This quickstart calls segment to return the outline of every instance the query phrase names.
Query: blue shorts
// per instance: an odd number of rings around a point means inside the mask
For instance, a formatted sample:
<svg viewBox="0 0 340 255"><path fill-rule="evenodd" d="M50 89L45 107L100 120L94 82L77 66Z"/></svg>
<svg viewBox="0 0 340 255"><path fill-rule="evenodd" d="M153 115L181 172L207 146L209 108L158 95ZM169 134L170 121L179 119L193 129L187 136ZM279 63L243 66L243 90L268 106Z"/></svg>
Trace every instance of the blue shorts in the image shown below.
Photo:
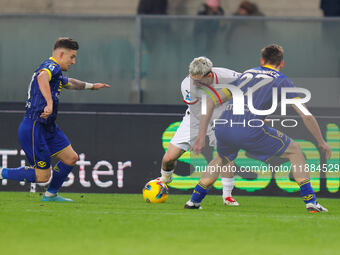
<svg viewBox="0 0 340 255"><path fill-rule="evenodd" d="M279 156L284 153L290 143L291 138L279 131L273 128L266 126L261 127L257 128L243 127L230 127L223 125L215 125L215 134L217 142L217 151L219 155L229 161L233 161L237 156L239 150L242 149L261 161L265 161L274 155Z"/></svg>
<svg viewBox="0 0 340 255"><path fill-rule="evenodd" d="M49 169L50 165L51 157L55 155L70 145L70 142L63 132L56 126L52 129L47 128L46 124L40 123L39 121L35 120L25 117L21 123L18 130L18 135L21 146L25 153L29 163L32 167L40 169Z"/></svg>

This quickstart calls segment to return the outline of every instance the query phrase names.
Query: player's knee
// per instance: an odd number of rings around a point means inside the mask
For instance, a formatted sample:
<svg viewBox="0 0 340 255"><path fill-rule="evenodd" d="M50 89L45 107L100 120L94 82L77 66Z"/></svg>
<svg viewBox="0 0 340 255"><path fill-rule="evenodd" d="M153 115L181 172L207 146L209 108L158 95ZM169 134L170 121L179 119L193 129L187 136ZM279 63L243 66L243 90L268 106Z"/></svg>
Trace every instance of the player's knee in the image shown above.
<svg viewBox="0 0 340 255"><path fill-rule="evenodd" d="M301 153L301 149L299 144L297 142L293 141L292 140L290 146L292 151L294 152L292 153Z"/></svg>
<svg viewBox="0 0 340 255"><path fill-rule="evenodd" d="M166 153L163 157L162 162L162 163L167 165L171 165L175 163L176 159L175 159Z"/></svg>
<svg viewBox="0 0 340 255"><path fill-rule="evenodd" d="M44 183L48 182L51 176L51 170L49 169L45 170L37 170L36 173L36 183Z"/></svg>
<svg viewBox="0 0 340 255"><path fill-rule="evenodd" d="M68 164L69 165L75 165L76 163L79 159L79 157L77 153L73 153L70 158Z"/></svg>
<svg viewBox="0 0 340 255"><path fill-rule="evenodd" d="M63 163L70 166L74 166L79 159L78 155L77 153L73 151L74 152L69 153L63 157L59 159L63 162Z"/></svg>

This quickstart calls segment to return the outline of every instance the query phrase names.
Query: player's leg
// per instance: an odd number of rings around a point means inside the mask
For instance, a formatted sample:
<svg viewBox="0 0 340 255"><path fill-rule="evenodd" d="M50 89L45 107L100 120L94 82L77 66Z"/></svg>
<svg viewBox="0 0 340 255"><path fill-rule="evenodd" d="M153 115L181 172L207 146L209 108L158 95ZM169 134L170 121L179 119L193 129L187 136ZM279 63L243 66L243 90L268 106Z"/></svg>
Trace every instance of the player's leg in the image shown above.
<svg viewBox="0 0 340 255"><path fill-rule="evenodd" d="M229 168L223 169L226 171L222 171L220 174L222 185L223 192L222 195L223 203L226 205L235 206L239 206L239 204L232 196L232 191L234 187L234 171L229 171L234 169L235 168L231 167L235 165L232 163ZM215 135L212 129L210 128L211 129L208 133L209 139L209 145L215 148L217 144Z"/></svg>
<svg viewBox="0 0 340 255"><path fill-rule="evenodd" d="M0 179L6 179L20 181L24 181L38 183L44 183L49 181L51 174L51 168L47 169L41 169L25 166L24 167L12 168L1 168L0 171Z"/></svg>
<svg viewBox="0 0 340 255"><path fill-rule="evenodd" d="M161 176L160 180L167 184L171 182L172 180L172 175L176 166L177 162L177 159L186 151L176 146L171 143L169 143L168 148L166 152L163 157L162 161Z"/></svg>
<svg viewBox="0 0 340 255"><path fill-rule="evenodd" d="M24 118L19 127L18 132L18 137L22 148L25 152L27 159L29 163L32 167L27 166L15 168L2 168L0 171L0 179L8 179L12 180L34 182L39 183L43 183L48 181L51 175L50 160L49 151L45 139L45 131L42 125L38 122L28 118Z"/></svg>
<svg viewBox="0 0 340 255"><path fill-rule="evenodd" d="M308 211L328 211L317 203L314 192L310 184L309 176L309 172L305 170L305 160L299 145L286 135L283 133L271 127L265 126L257 132L255 139L259 142L253 143L254 142L245 143L243 147L250 153L259 159L264 161L275 155L287 158L290 160L294 177L300 188L301 195L305 201Z"/></svg>
<svg viewBox="0 0 340 255"><path fill-rule="evenodd" d="M36 183L44 183L48 182L51 176L51 172L52 168L51 167L47 169L41 169L35 168L36 176Z"/></svg>
<svg viewBox="0 0 340 255"><path fill-rule="evenodd" d="M72 202L72 200L68 199L58 196L58 192L59 190L71 171L72 171L78 159L78 155L77 154L72 147L69 141L62 131L57 127L55 131L48 141L49 146L53 156L61 160L55 165L53 169L52 178L47 190L44 195L42 201Z"/></svg>
<svg viewBox="0 0 340 255"><path fill-rule="evenodd" d="M200 183L206 187L209 188L214 184L221 172L220 170L223 165L228 163L228 162L221 160L223 159L219 156L218 156L212 160L208 165L207 169L203 172L201 177L200 179Z"/></svg>
<svg viewBox="0 0 340 255"><path fill-rule="evenodd" d="M232 206L239 206L239 204L232 196L232 191L235 185L234 178L235 166L233 162L229 162L229 167L223 168L221 173L220 173L222 184L223 192L222 196L223 202L225 205Z"/></svg>
<svg viewBox="0 0 340 255"><path fill-rule="evenodd" d="M208 192L210 188L217 179L220 173L221 173L227 169L229 173L233 171L233 161L237 156L239 148L235 146L231 146L228 140L228 132L230 129L224 126L215 126L215 135L217 142L217 148L218 156L210 162L207 168L208 170L203 173L199 184L195 188L192 196L190 200L186 204L184 208L189 209L201 209L200 204ZM232 134L231 137L235 138L235 135Z"/></svg>
<svg viewBox="0 0 340 255"><path fill-rule="evenodd" d="M210 162L208 166L206 171L202 173L202 176L199 183L195 186L191 199L185 204L184 208L187 209L201 209L201 208L200 204L207 194L212 185L214 184L217 179L223 168L224 167L228 168L230 164L229 163L228 161L224 159L219 156L218 156Z"/></svg>
<svg viewBox="0 0 340 255"><path fill-rule="evenodd" d="M167 184L172 181L172 175L175 169L177 163L177 159L186 151L190 149L190 119L189 115L185 115L182 120L182 121L175 134L172 138L169 144L166 152L163 157L162 162L161 172L161 176L160 180Z"/></svg>
<svg viewBox="0 0 340 255"><path fill-rule="evenodd" d="M298 183L302 182L309 178L309 173L308 171L304 171L305 163L305 159L298 143L291 139L289 144L287 148L283 154L280 157L287 158L290 160L292 172L295 180Z"/></svg>
<svg viewBox="0 0 340 255"><path fill-rule="evenodd" d="M303 199L306 205L307 210L310 212L328 212L328 210L322 206L316 201L316 197L313 189L310 182L310 176L309 172L305 168L305 159L298 143L290 139L290 143L286 150L281 156L281 157L289 159L291 163L291 167L294 178L300 188L300 192Z"/></svg>

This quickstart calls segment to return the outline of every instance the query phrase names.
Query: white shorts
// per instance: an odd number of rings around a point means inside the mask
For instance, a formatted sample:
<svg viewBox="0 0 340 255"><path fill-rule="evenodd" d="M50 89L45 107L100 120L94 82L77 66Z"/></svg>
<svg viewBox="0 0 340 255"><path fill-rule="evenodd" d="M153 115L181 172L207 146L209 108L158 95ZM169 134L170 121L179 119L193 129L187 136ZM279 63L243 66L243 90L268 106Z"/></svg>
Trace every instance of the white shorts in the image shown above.
<svg viewBox="0 0 340 255"><path fill-rule="evenodd" d="M190 116L187 112L185 116L184 116L182 121L175 134L171 140L170 143L177 147L186 151L187 151L191 148L197 137L198 133L199 125L199 121L193 121L195 120L190 121ZM216 145L216 140L214 132L214 130L209 126L207 133L207 134L209 138L209 145L215 147Z"/></svg>

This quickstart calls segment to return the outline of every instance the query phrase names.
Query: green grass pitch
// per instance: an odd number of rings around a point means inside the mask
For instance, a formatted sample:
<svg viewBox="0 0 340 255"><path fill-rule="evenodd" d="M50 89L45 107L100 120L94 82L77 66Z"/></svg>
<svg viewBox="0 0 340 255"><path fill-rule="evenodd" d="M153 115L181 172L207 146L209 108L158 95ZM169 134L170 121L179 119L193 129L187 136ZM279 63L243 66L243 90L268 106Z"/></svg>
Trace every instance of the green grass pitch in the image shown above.
<svg viewBox="0 0 340 255"><path fill-rule="evenodd" d="M110 254L175 254L243 254L247 255L260 254L309 254L340 254L339 242L340 224L340 199L318 199L322 204L329 209L330 213L318 214L308 214L300 198L263 197L237 196L240 207L223 207L221 197L208 195L202 205L204 210L183 210L183 205L189 199L189 195L170 195L165 204L148 204L143 201L141 194L64 194L64 196L74 199L75 203L41 203L39 194L16 192L0 192L0 255L55 254L61 255Z"/></svg>

